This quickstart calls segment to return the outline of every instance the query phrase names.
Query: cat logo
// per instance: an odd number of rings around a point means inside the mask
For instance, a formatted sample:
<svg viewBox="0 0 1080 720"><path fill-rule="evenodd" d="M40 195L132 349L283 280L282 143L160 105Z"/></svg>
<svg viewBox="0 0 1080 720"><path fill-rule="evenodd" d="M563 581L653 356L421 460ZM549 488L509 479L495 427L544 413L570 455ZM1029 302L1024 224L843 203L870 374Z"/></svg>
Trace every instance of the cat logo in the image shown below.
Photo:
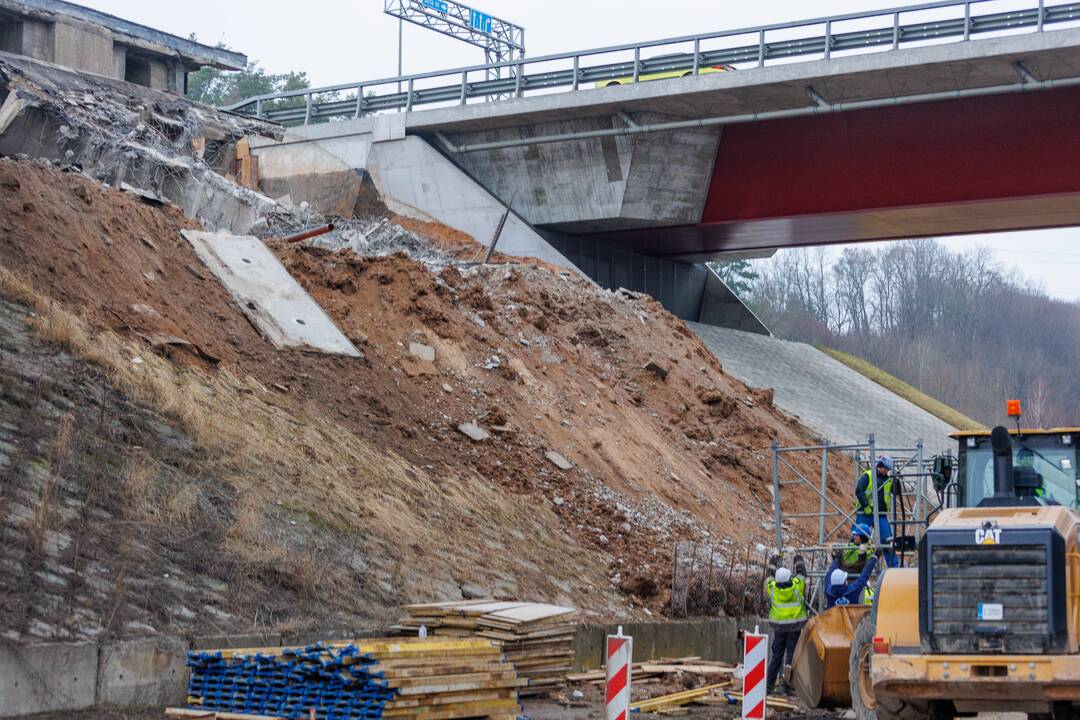
<svg viewBox="0 0 1080 720"><path fill-rule="evenodd" d="M1000 544L1001 532L1001 528L980 528L975 531L975 542L979 545L995 545Z"/></svg>

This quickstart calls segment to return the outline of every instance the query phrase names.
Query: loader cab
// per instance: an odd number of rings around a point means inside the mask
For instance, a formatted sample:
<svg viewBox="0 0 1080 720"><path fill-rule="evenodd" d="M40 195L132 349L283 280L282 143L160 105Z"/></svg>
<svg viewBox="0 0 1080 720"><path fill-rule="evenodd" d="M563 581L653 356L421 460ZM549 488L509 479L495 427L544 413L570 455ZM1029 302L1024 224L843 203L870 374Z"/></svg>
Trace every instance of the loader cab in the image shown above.
<svg viewBox="0 0 1080 720"><path fill-rule="evenodd" d="M1011 430L1015 490L1018 498L1024 500L1037 499L1040 503L1061 505L1072 508L1080 508L1080 456L1077 444L1080 440L1080 428L1057 428L1048 430ZM994 495L994 464L989 431L957 433L951 436L958 440L956 486L952 505L962 507L976 507Z"/></svg>

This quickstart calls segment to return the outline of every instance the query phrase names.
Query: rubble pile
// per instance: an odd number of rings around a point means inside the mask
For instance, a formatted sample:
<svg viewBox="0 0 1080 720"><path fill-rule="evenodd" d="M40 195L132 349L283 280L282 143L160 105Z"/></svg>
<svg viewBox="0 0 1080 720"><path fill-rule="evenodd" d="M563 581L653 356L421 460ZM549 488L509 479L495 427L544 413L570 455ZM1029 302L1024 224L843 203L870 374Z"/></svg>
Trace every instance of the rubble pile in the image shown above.
<svg viewBox="0 0 1080 720"><path fill-rule="evenodd" d="M4 506L18 509L7 536L12 577L42 573L42 587L4 587L3 622L20 638L145 634L151 627L185 628L210 621L221 631L337 625L358 629L392 622L403 603L462 598L533 599L579 608L585 620L658 616L670 610L675 543L691 541L727 563L771 538L769 443L806 444L808 432L773 407L769 392L751 389L728 375L695 335L648 296L602 290L573 272L527 261L477 265L482 246L445 228L389 216L344 220L334 234L302 245L269 240L269 247L362 354L357 359L275 349L260 336L179 234L200 225L179 209L102 185L92 166L65 173L55 164L1 160L0 267L76 316L95 347L114 347L110 359L75 342L76 357L91 364L108 362L105 398L132 397L120 410L91 401L74 414L80 477L113 478L109 491L78 498L84 513L51 516L49 530L73 539L38 546L34 508L43 493L39 458L51 458L56 416L14 404L10 444L21 446ZM173 425L152 431L161 441L124 451L132 433L98 431L133 405ZM276 208L258 228L267 237L313 226L319 218ZM192 593L182 612L159 599L176 596L170 582ZM66 616L53 598L78 596L79 616ZM207 611L195 599L209 581L218 589ZM75 583L87 561L95 567L95 588ZM26 332L40 343L55 336L31 322ZM64 493L80 493L78 481L64 481ZM213 480L210 490L188 479Z"/></svg>
<svg viewBox="0 0 1080 720"><path fill-rule="evenodd" d="M456 258L449 252L436 246L416 233L409 231L386 216L362 218L333 219L334 230L305 242L306 246L334 250L349 250L359 255L379 257L402 253L419 262L436 272L456 262ZM326 223L329 219L307 212L305 208L305 214L298 216L277 215L271 221L252 229L259 236L268 238L289 236Z"/></svg>
<svg viewBox="0 0 1080 720"><path fill-rule="evenodd" d="M243 232L264 214L282 211L273 201L235 182L233 175L237 143L251 135L281 138L284 130L277 125L221 111L159 91L113 79L71 70L0 52L0 155L21 155L50 160L115 188L128 187L147 197L177 203L189 217L198 218L210 228Z"/></svg>

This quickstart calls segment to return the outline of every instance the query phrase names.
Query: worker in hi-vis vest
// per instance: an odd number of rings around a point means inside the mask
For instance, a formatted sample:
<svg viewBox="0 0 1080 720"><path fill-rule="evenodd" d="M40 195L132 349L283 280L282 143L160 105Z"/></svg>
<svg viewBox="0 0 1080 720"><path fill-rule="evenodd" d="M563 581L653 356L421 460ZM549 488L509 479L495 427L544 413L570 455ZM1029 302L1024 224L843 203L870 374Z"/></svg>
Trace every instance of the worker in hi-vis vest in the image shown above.
<svg viewBox="0 0 1080 720"><path fill-rule="evenodd" d="M869 526L856 524L852 529L850 542L844 547L835 551L833 557L840 567L853 574L859 574L869 559L876 553L871 543L871 531Z"/></svg>
<svg viewBox="0 0 1080 720"><path fill-rule="evenodd" d="M782 666L785 670L781 692L788 695L791 691L787 679L799 636L808 616L805 594L806 590L806 569L802 556L795 555L794 560L794 575L790 569L780 566L780 556L775 556L770 560L768 577L765 583L765 592L770 604L769 615L770 627L772 636L767 674L767 693L773 691Z"/></svg>
<svg viewBox="0 0 1080 720"><path fill-rule="evenodd" d="M891 511L894 494L898 494L899 486L891 476L894 461L888 456L882 456L878 460L873 470L868 469L860 477L857 483L855 493L856 497L855 526L874 527L873 517L874 511L873 499L876 492L879 517L878 532L878 541L885 546L884 561L888 567L898 567L899 561L891 546L893 531L888 516Z"/></svg>
<svg viewBox="0 0 1080 720"><path fill-rule="evenodd" d="M837 605L872 605L874 592L870 583L871 577L877 566L877 557L873 556L865 564L858 576L854 579L835 559L825 574L825 583L826 607L831 608Z"/></svg>

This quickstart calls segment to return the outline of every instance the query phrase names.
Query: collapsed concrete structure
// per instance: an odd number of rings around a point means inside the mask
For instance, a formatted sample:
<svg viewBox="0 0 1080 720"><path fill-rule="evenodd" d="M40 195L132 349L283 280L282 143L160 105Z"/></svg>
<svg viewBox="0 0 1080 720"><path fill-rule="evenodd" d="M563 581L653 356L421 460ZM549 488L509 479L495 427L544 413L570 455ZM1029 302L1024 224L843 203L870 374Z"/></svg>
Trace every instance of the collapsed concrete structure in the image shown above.
<svg viewBox="0 0 1080 720"><path fill-rule="evenodd" d="M273 201L230 180L241 171L236 154L248 136L280 137L283 131L279 125L224 112L133 83L67 69L28 58L0 52L0 155L26 155L49 160L79 170L96 180L119 188L135 188L148 197L177 204L188 216L200 218L210 228L244 233L256 220L277 208Z"/></svg>
<svg viewBox="0 0 1080 720"><path fill-rule="evenodd" d="M60 0L0 0L0 51L18 55L178 94L186 93L187 73L207 66L228 70L239 70L246 66L248 60L243 54L206 45L122 19L96 10Z"/></svg>

